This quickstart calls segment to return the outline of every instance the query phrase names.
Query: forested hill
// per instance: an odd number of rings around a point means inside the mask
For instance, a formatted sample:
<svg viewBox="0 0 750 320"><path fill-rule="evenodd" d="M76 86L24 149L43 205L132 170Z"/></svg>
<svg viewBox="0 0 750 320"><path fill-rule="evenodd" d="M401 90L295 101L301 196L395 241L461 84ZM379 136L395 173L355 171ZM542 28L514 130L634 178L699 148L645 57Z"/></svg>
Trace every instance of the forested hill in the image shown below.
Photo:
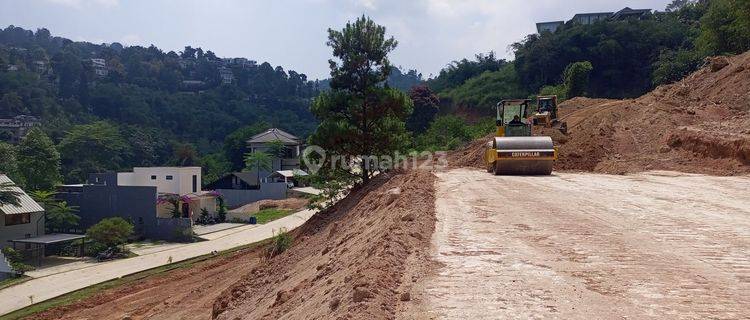
<svg viewBox="0 0 750 320"><path fill-rule="evenodd" d="M530 34L511 46L515 58L512 62L498 59L492 54L477 55L475 59L463 59L452 63L435 78L428 80L428 85L440 96L442 104L453 109L471 110L487 113L500 98L521 98L538 94L557 94L562 97L585 96L607 98L626 98L639 96L660 85L676 81L701 67L706 56L741 53L750 49L750 2L734 0L673 0L666 9L660 8L637 18L607 19L584 25L569 19L555 31ZM584 83L572 89L568 82L577 74ZM620 10L619 5L612 3L612 11ZM560 20L571 18L560 16Z"/></svg>
<svg viewBox="0 0 750 320"><path fill-rule="evenodd" d="M34 32L10 25L0 32L0 119L23 114L36 116L42 120L44 130L61 151L66 181L80 180L87 171L127 169L133 166L176 164L205 164L206 160L216 160L226 167L226 136L242 139L269 126L276 126L303 137L315 129L316 121L309 111L310 100L317 95L317 84L307 79L305 74L242 58L220 59L213 51L187 47L181 52L165 52L156 47L124 46L117 43L99 45L51 36L49 30L41 29ZM108 159L100 161L92 160L87 151L106 154ZM88 137L98 140L94 145L91 141L70 141ZM237 169L242 163L233 163L230 169ZM70 155L63 146L72 146Z"/></svg>

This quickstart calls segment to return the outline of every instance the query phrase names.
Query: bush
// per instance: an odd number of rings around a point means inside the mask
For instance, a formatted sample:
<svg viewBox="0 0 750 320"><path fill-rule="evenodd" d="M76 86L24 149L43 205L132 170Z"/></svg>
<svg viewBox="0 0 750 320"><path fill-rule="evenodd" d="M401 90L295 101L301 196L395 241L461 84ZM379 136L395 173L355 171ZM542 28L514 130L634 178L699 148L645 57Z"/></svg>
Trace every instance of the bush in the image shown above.
<svg viewBox="0 0 750 320"><path fill-rule="evenodd" d="M11 268L19 275L23 275L25 272L30 271L35 269L34 267L23 262L23 257L21 253L10 247L7 247L2 249L3 254L9 263Z"/></svg>
<svg viewBox="0 0 750 320"><path fill-rule="evenodd" d="M570 63L566 68L563 74L565 85L567 98L572 98L585 95L589 82L589 78L594 66L588 61Z"/></svg>
<svg viewBox="0 0 750 320"><path fill-rule="evenodd" d="M192 228L188 227L184 227L186 228L175 228L173 231L173 235L174 241L186 243L195 242L195 234Z"/></svg>
<svg viewBox="0 0 750 320"><path fill-rule="evenodd" d="M283 228L279 230L278 234L274 235L271 246L268 248L268 252L269 258L273 257L282 253L288 249L291 245L293 240L292 236L287 232L287 230Z"/></svg>
<svg viewBox="0 0 750 320"><path fill-rule="evenodd" d="M87 236L93 240L107 247L114 247L126 243L129 238L133 234L134 226L122 218L118 217L102 219L101 221L87 230Z"/></svg>

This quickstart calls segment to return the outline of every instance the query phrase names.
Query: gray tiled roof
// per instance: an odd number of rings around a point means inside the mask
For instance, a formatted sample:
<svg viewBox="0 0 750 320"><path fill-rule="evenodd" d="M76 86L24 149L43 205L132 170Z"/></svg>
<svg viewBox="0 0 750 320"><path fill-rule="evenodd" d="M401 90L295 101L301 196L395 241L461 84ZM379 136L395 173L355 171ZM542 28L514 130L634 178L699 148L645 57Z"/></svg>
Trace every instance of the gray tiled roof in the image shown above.
<svg viewBox="0 0 750 320"><path fill-rule="evenodd" d="M21 193L19 197L20 202L20 206L10 205L0 205L0 212L7 214L18 214L39 212L43 212L45 210L19 187L10 188ZM0 183L13 182L5 175L0 173Z"/></svg>
<svg viewBox="0 0 750 320"><path fill-rule="evenodd" d="M300 144L302 140L297 137L278 128L272 128L264 132L254 136L246 142L249 143L267 143L272 141L279 140L287 144Z"/></svg>

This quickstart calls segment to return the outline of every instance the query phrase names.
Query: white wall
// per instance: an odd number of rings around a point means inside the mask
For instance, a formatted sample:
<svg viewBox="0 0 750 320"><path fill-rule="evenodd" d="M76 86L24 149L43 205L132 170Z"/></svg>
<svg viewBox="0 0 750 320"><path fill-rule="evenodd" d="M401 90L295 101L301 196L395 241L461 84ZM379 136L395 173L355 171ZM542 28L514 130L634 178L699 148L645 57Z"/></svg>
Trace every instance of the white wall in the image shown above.
<svg viewBox="0 0 750 320"><path fill-rule="evenodd" d="M0 212L0 248L5 247L10 247L13 245L8 240L25 239L27 234L33 237L44 235L44 228L45 222L43 218L44 214L40 212L38 213L32 213L30 217L31 222L26 224L22 224L9 226L5 226L5 214ZM17 249L23 249L24 244L17 244Z"/></svg>
<svg viewBox="0 0 750 320"><path fill-rule="evenodd" d="M195 192L201 191L201 167L135 167L132 172L128 172L118 173L118 185L125 186L156 186L158 193L169 193L182 195L194 192L193 187L192 178L195 174L197 180ZM173 180L167 180L167 176L171 176ZM155 175L155 179L151 178Z"/></svg>

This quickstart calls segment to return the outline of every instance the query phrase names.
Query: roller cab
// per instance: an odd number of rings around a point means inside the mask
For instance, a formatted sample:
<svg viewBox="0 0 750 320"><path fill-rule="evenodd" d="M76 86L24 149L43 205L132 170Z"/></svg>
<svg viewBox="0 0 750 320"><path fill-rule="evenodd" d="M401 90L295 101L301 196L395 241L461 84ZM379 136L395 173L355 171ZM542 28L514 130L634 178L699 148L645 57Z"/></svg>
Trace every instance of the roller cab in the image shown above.
<svg viewBox="0 0 750 320"><path fill-rule="evenodd" d="M496 119L497 129L496 136L487 145L486 151L484 156L488 171L498 175L551 175L554 162L557 158L557 151L550 136L532 136L532 125L527 116L530 100L526 99L504 100L496 105Z"/></svg>

